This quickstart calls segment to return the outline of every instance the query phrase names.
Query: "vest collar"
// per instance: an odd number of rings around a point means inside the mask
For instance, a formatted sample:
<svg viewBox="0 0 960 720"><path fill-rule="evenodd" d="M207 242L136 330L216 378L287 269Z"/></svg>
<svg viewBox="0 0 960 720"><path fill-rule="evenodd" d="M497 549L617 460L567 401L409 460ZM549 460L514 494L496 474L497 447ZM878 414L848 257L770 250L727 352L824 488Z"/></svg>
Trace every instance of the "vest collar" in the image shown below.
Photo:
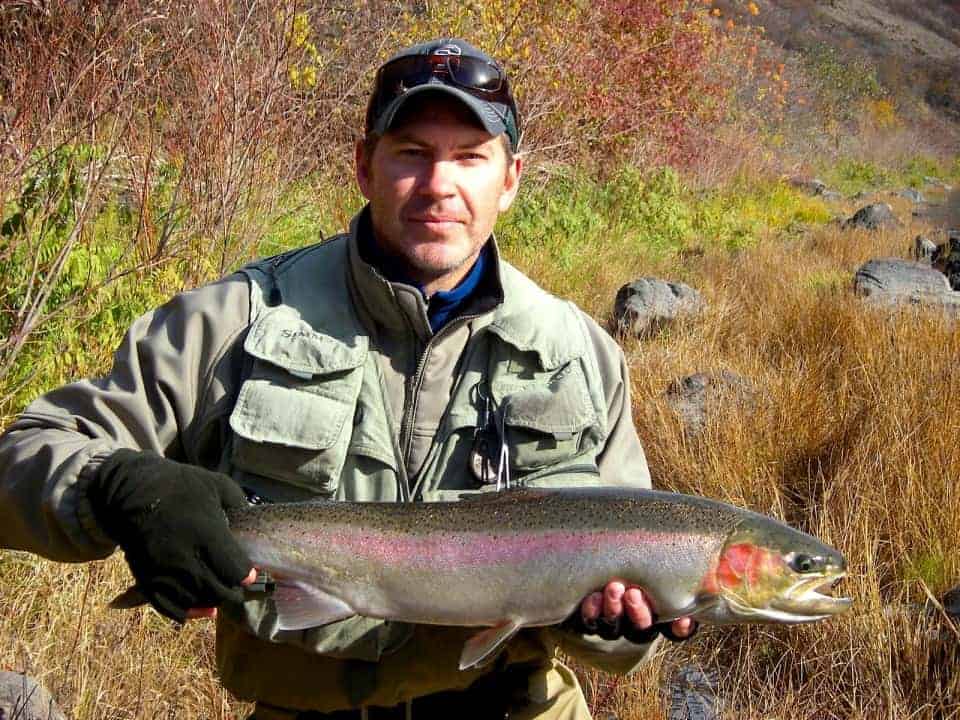
<svg viewBox="0 0 960 720"><path fill-rule="evenodd" d="M520 351L536 353L543 369L555 369L582 355L585 349L578 311L569 304L548 293L501 258L495 238L491 236L489 242L491 251L489 259L494 271L487 276L492 279L481 286L464 314L478 315L494 334ZM411 327L422 342L427 342L431 336L426 303L417 288L401 283L391 283L375 268L360 257L358 233L370 232L369 205L351 220L348 243L349 269L355 299L371 321L391 332L408 332Z"/></svg>
<svg viewBox="0 0 960 720"><path fill-rule="evenodd" d="M361 255L361 243L372 231L368 205L351 220L348 244L349 268L352 288L357 301L370 321L391 332L408 332L411 328L422 342L427 342L433 334L429 323L427 302L418 288L413 285L402 282L391 282L377 268L366 261ZM491 251L487 260L492 271L487 272L470 299L456 315L484 315L503 303L503 296L499 267L499 255L492 235L488 242ZM455 315L449 322L457 322Z"/></svg>

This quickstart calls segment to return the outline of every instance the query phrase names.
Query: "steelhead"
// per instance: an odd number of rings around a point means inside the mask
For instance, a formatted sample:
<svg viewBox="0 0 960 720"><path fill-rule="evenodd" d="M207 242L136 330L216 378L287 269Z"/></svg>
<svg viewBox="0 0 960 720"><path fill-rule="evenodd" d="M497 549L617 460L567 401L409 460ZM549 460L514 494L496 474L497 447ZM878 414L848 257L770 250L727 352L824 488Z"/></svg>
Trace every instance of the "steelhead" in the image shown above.
<svg viewBox="0 0 960 720"><path fill-rule="evenodd" d="M557 490L517 489L452 503L362 503L329 501L260 505L228 513L231 528L259 571L266 571L275 585L271 595L281 629L305 629L357 615L415 623L486 627L466 643L459 662L462 670L490 660L520 628L560 623L574 611L583 598L615 577L644 589L660 623L688 615L707 623L800 623L822 619L846 610L852 601L831 596L828 589L845 575L845 560L836 550L772 518L709 499L659 491L599 488Z"/></svg>

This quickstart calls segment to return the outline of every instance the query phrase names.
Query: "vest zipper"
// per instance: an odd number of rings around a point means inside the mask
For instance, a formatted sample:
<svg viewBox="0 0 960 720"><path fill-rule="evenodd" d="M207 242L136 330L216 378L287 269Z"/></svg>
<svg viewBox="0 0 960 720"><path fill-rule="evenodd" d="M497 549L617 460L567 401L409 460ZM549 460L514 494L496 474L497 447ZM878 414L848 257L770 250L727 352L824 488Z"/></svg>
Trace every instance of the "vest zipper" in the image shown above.
<svg viewBox="0 0 960 720"><path fill-rule="evenodd" d="M401 445L402 455L401 459L407 479L408 489L412 493L409 475L406 470L412 446L413 423L418 407L420 389L423 381L423 374L429 353L433 345L453 328L477 318L482 314L478 313L458 318L453 322L447 324L431 337L420 356L414 373L409 382L407 406L402 417L401 430Z"/></svg>

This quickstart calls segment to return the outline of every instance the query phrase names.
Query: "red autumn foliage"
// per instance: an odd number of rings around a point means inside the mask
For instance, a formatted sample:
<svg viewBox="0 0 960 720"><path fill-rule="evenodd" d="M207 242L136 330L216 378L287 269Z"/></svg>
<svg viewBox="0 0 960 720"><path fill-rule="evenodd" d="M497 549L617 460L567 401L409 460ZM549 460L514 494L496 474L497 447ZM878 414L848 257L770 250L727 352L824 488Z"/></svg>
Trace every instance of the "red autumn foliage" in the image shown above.
<svg viewBox="0 0 960 720"><path fill-rule="evenodd" d="M627 0L599 0L595 3L592 27L585 35L580 62L571 68L571 86L584 88L578 106L594 133L592 143L603 153L621 154L625 151L644 161L682 163L696 157L697 129L719 117L720 85L710 79L712 54L720 38L706 21L704 11L688 0L665 0L649 3L638 3Z"/></svg>

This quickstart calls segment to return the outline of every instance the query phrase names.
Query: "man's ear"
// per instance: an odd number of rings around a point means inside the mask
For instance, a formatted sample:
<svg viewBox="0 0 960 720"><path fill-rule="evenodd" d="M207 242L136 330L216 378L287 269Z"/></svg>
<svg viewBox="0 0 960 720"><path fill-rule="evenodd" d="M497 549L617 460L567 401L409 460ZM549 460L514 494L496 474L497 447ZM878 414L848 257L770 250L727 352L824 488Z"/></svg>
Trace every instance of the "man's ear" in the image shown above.
<svg viewBox="0 0 960 720"><path fill-rule="evenodd" d="M355 143L355 175L358 186L363 196L369 201L370 195L369 191L371 179L370 180L371 171L369 154L366 147L362 138Z"/></svg>
<svg viewBox="0 0 960 720"><path fill-rule="evenodd" d="M504 188L499 199L498 204L499 212L504 212L510 208L518 193L520 181L523 169L523 159L521 155L515 154L507 166L504 183Z"/></svg>

